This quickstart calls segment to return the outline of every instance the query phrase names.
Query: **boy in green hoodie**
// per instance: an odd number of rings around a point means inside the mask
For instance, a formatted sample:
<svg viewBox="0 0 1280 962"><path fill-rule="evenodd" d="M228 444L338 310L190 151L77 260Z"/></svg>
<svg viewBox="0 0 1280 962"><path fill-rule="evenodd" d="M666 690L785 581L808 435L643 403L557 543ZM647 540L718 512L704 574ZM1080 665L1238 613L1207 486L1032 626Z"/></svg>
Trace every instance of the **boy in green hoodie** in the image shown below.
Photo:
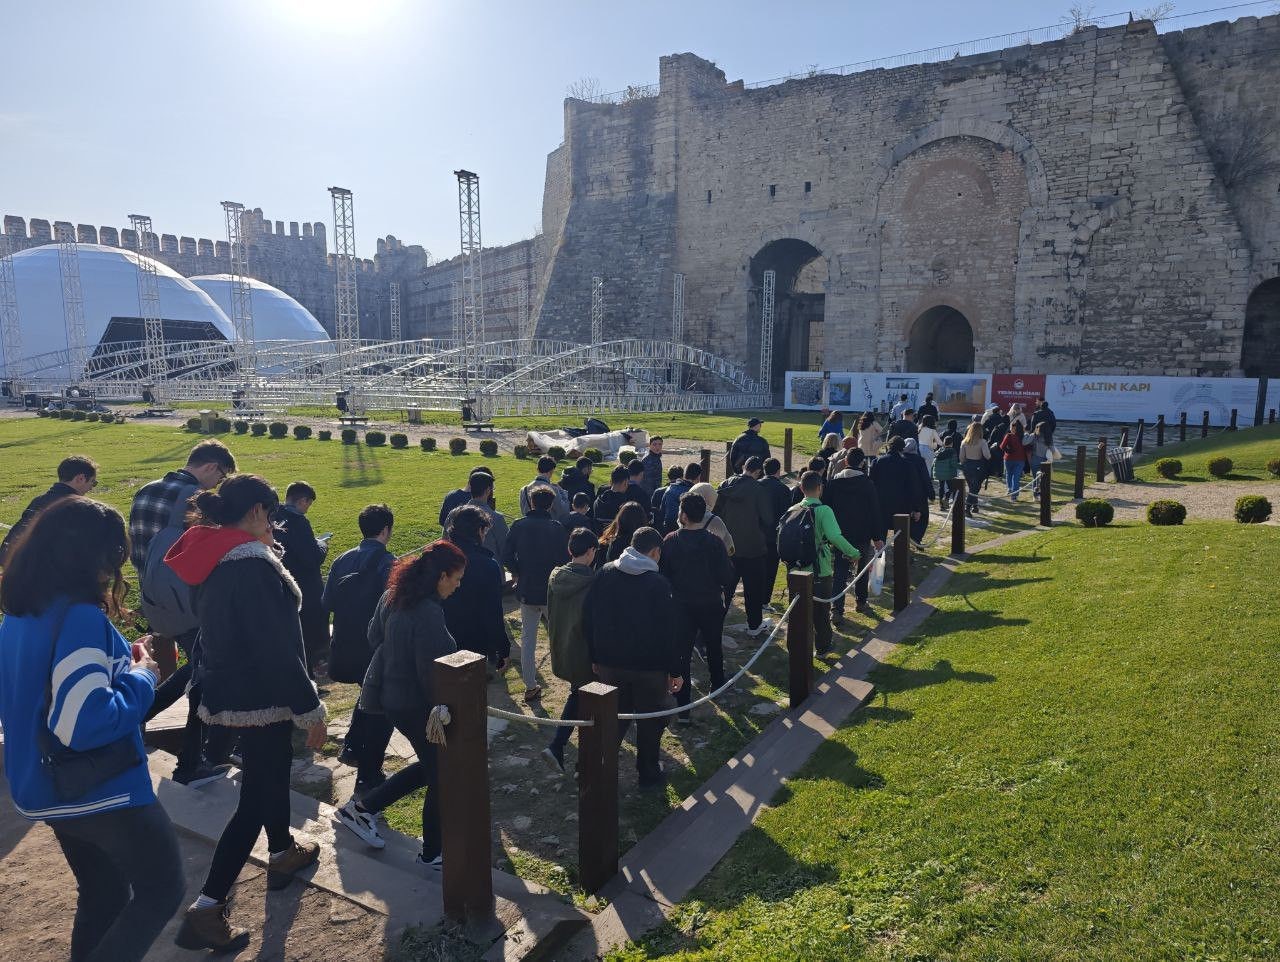
<svg viewBox="0 0 1280 962"><path fill-rule="evenodd" d="M553 674L570 684L571 690L562 712L561 719L577 719L579 687L595 680L587 643L583 631L583 609L587 591L597 574L594 564L598 541L594 533L586 528L578 528L569 535L568 546L571 562L554 569L549 578L547 592L547 622ZM540 754L553 770L564 772L564 750L573 728L566 726L557 728L551 744Z"/></svg>
<svg viewBox="0 0 1280 962"><path fill-rule="evenodd" d="M823 490L823 475L816 471L808 471L801 478L801 489L804 496L800 506L808 506L813 514L817 559L815 565L799 570L812 570L814 575L812 617L815 636L815 649L819 656L827 654L831 646L832 633L829 602L818 602L818 598L829 598L833 593L833 546L850 559L854 572L861 568L861 553L843 536L832 508L821 502Z"/></svg>

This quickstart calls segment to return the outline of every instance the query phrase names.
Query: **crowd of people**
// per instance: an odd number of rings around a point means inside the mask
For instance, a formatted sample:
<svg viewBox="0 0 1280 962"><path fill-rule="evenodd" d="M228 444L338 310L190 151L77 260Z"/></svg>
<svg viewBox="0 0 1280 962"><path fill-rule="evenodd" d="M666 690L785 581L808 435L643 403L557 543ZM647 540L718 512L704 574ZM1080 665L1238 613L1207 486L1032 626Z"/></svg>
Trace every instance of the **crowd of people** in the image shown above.
<svg viewBox="0 0 1280 962"><path fill-rule="evenodd" d="M185 885L175 832L152 790L141 735L144 724L185 696L189 703L173 780L195 788L241 769L237 807L217 843L204 883L183 917L178 945L223 950L245 946L250 934L230 920L231 891L261 832L267 833L269 887L280 887L319 858L319 846L290 833L289 781L296 728L312 750L324 745L328 725L317 676L361 686L337 760L356 769L355 789L334 818L373 849L385 846L378 815L393 803L424 787L420 861L426 872L442 866L436 749L426 736L436 658L463 648L484 655L495 680L517 659L526 704L542 698L539 627L545 625L551 672L570 687L561 718L576 719L580 687L595 680L617 687L622 713L673 712L676 724L690 725L696 651L702 656L711 690L724 685L724 622L740 586L748 636L768 634L780 565L814 574L813 633L819 655L832 649L832 613L841 624L851 578L857 611L869 611L867 563L885 544L895 514L909 514L917 541L928 524L930 502L946 503L955 476L969 481L970 510L1000 451L1010 493L1051 447L1055 420L1043 402L1030 420L1016 408L939 431L932 396L915 412L904 398L885 427L865 413L846 437L842 415L827 413L819 431L819 451L796 479L788 479L753 417L729 450L729 477L713 486L699 462L664 466L661 436L626 464L603 468L584 456L559 474L556 459L543 456L519 493L520 517L509 523L496 506L494 473L478 466L439 508L443 538L396 559L389 549L396 517L388 505L369 504L353 519L362 539L324 569L330 534L316 536L307 517L319 493L300 479L279 494L263 477L239 472L232 451L215 439L194 445L183 466L140 488L127 518L88 497L97 482L97 464L76 455L61 462L53 488L33 501L0 547L0 708L11 793L21 815L50 824L80 887L71 952L74 959L140 959L183 898ZM635 766L642 791L665 784L659 746L666 718L637 721ZM120 633L127 561L138 575L139 612L151 632L130 645ZM393 731L407 738L416 760L388 776L383 764ZM541 756L562 773L571 727L559 727ZM514 645L503 614L507 594L514 594L521 627Z"/></svg>

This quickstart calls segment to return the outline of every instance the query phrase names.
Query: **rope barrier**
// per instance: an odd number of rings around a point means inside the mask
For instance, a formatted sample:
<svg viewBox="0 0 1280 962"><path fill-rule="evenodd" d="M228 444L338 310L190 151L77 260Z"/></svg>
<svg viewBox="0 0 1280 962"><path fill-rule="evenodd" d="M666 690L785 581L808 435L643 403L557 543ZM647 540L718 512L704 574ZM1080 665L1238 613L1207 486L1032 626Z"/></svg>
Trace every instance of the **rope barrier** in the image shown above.
<svg viewBox="0 0 1280 962"><path fill-rule="evenodd" d="M527 723L532 725L546 727L564 727L573 728L592 727L595 723L591 720L551 719L511 712L489 706L486 711L489 716Z"/></svg>
<svg viewBox="0 0 1280 962"><path fill-rule="evenodd" d="M870 560L857 574L853 575L847 585L839 592L830 598L824 599L815 597L812 601L822 604L833 603L846 595L872 566L878 558L885 554L889 548L895 543L901 532L895 532L893 536L887 539L882 547L875 552Z"/></svg>

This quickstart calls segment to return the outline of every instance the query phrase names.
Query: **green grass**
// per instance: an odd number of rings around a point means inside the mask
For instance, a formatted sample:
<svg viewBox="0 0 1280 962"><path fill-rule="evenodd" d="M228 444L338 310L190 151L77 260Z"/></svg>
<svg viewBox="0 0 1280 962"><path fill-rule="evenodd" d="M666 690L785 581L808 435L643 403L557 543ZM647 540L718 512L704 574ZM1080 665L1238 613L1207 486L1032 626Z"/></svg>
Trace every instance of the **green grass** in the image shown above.
<svg viewBox="0 0 1280 962"><path fill-rule="evenodd" d="M1260 960L1280 957L1278 788L1280 615L1272 589L1280 548L1267 530L1214 522L1179 528L1055 529L977 558L957 574L918 638L874 678L880 693L874 706L828 741L666 927L614 959L998 960Z"/></svg>
<svg viewBox="0 0 1280 962"><path fill-rule="evenodd" d="M1161 458L1176 458L1182 461L1184 469L1177 481L1214 481L1218 480L1239 481L1272 480L1265 467L1267 461L1280 457L1280 424L1270 424L1231 432L1219 432L1205 439L1195 438L1186 442L1155 447L1153 443L1144 448L1141 462L1136 466L1135 473L1140 480L1158 482L1165 481L1154 471L1154 462ZM1210 459L1219 456L1230 457L1234 463L1233 473L1224 479L1212 478L1208 473L1207 464Z"/></svg>

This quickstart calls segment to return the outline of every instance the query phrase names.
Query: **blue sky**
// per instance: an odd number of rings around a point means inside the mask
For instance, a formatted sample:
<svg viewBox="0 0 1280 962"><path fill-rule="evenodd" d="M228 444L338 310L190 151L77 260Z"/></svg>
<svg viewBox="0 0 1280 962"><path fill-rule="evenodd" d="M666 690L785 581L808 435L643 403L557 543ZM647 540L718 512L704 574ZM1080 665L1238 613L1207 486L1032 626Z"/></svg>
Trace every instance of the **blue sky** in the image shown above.
<svg viewBox="0 0 1280 962"><path fill-rule="evenodd" d="M358 249L371 257L376 237L391 233L442 258L458 253L457 195L452 171L462 165L481 175L482 225L486 246L531 236L539 221L546 156L561 140L564 89L581 77L596 77L605 91L656 81L658 56L687 50L716 61L731 79L763 80L815 66L833 66L1056 23L1064 17L1071 0L869 3L697 0L618 3L553 0L526 3L443 0L67 0L35 3L0 0L0 27L7 70L0 103L0 213L126 227L128 213L149 213L158 232L223 237L221 200L239 200L275 220L322 220L331 228L330 184L354 191ZM1272 12L1272 3L1177 20L1168 27ZM1174 13L1187 14L1230 1L1186 0ZM1097 0L1097 15L1120 12L1125 6Z"/></svg>

